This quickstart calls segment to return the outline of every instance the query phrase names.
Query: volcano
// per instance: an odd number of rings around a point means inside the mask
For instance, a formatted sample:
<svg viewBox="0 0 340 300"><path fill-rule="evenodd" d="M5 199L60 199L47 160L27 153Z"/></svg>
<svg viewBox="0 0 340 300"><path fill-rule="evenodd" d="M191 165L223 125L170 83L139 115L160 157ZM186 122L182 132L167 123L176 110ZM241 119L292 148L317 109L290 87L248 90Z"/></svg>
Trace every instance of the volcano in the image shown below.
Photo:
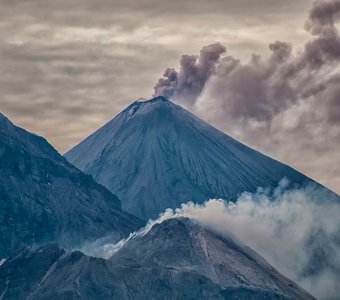
<svg viewBox="0 0 340 300"><path fill-rule="evenodd" d="M142 102L137 100L106 124L65 154L66 159L109 189L121 199L123 209L143 219L154 218L167 208L178 208L181 203L190 201L201 203L212 198L235 200L239 194L245 191L254 192L260 187L276 187L279 181L286 177L293 184L302 185L312 181L312 180L288 166L266 156L244 145L198 118L183 108L175 104L164 97L158 97Z"/></svg>
<svg viewBox="0 0 340 300"><path fill-rule="evenodd" d="M106 124L65 154L66 158L73 164L85 173L92 175L95 180L109 189L121 199L123 209L143 219L154 218L167 208L178 208L181 203L191 201L200 203L212 198L235 200L239 194L246 191L254 192L260 187L276 187L281 179L286 178L293 184L302 185L312 181L312 180L288 166L266 156L244 145L213 127L192 114L188 111L163 97L158 97L142 102L137 100Z"/></svg>

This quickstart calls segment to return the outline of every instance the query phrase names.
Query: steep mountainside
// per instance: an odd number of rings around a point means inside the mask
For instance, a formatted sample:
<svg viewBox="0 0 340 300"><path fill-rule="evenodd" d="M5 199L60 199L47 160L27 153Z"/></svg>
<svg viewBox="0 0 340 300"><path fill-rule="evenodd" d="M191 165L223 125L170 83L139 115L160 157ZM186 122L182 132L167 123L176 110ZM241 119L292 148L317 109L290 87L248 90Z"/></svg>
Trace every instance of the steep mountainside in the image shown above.
<svg viewBox="0 0 340 300"><path fill-rule="evenodd" d="M0 259L11 255L25 245L38 245L48 241L57 241L65 247L71 247L109 234L115 239L120 239L144 224L138 219L122 211L119 199L105 188L94 181L91 176L84 174L73 166L63 157L44 139L15 126L4 116L0 114L0 252Z"/></svg>
<svg viewBox="0 0 340 300"><path fill-rule="evenodd" d="M279 181L285 177L295 184L303 184L312 180L288 166L278 162L240 143L211 126L184 109L163 97L158 97L145 102L135 102L109 122L64 155L68 160L86 173L92 175L96 181L104 185L121 199L123 209L141 218L146 219L157 216L167 208L175 208L184 202L192 201L200 203L210 198L236 199L237 195L245 191L254 192L259 187L276 187Z"/></svg>
<svg viewBox="0 0 340 300"><path fill-rule="evenodd" d="M45 246L35 251L27 249L0 266L0 294L6 299L138 299L259 299L315 299L294 283L280 274L255 252L230 236L222 237L205 228L187 219L172 219L155 226L148 232L128 240L123 247L108 260L86 256L80 252L66 252L54 245Z"/></svg>

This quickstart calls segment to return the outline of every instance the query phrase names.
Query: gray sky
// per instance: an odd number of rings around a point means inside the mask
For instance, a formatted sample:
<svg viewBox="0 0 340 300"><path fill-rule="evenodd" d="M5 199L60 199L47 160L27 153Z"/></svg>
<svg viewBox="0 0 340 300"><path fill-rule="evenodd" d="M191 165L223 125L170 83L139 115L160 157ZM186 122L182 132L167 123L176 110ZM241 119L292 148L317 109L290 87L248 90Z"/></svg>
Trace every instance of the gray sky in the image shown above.
<svg viewBox="0 0 340 300"><path fill-rule="evenodd" d="M265 57L271 55L267 45L278 40L291 43L296 53L303 50L304 45L311 35L303 29L313 0L257 0L204 0L166 1L144 0L134 1L124 0L61 0L57 1L43 0L0 0L0 73L0 110L17 124L43 136L62 153L67 150L114 116L131 102L141 97L149 98L152 94L154 85L168 66L178 68L182 54L198 54L203 46L218 42L225 45L229 54L247 64L252 53L258 53ZM296 112L284 117L287 130L281 128L279 132L253 137L244 125L236 127L225 121L226 116L216 115L209 105L189 108L227 133L271 156L287 163L336 191L340 192L340 138L337 124L331 128L307 124L315 134L299 144L300 136L306 138L306 132L301 130L293 135L290 124L296 122Z"/></svg>

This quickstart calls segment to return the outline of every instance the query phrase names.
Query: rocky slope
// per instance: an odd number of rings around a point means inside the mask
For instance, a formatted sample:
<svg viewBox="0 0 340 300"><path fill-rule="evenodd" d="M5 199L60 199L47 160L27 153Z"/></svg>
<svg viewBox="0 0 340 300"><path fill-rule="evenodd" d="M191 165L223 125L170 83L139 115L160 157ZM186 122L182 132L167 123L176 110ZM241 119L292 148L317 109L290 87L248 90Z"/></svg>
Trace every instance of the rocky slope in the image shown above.
<svg viewBox="0 0 340 300"><path fill-rule="evenodd" d="M86 175L72 165L63 157L43 138L17 127L4 116L0 114L0 252L0 259L12 255L24 245L39 245L48 241L58 241L63 247L72 247L94 239L108 235L117 240L144 225L140 220L122 211L119 199L105 188L94 181L91 176Z"/></svg>

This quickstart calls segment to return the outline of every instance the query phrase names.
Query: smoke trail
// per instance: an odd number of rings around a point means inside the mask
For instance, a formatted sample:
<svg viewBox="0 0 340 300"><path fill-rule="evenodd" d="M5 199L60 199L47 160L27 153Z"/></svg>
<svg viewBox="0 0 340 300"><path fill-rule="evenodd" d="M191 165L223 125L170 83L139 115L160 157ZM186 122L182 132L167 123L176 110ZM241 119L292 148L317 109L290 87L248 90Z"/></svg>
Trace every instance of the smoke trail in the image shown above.
<svg viewBox="0 0 340 300"><path fill-rule="evenodd" d="M195 220L221 234L231 232L265 258L278 270L301 285L310 292L321 299L336 299L340 293L340 218L340 202L330 201L328 194L311 186L305 189L286 190L283 182L273 194L266 190L261 189L255 194L244 193L236 203L228 203L222 200L209 200L203 205L189 203L174 211L169 210L156 221L159 222L170 217L187 217Z"/></svg>
<svg viewBox="0 0 340 300"><path fill-rule="evenodd" d="M156 220L149 221L148 225L143 229L117 244L106 244L101 247L96 247L96 255L107 258L111 256L118 250L130 239L147 233L155 224L171 218L186 217L197 221L202 225L220 234L227 234L231 233L256 251L266 259L279 271L298 283L315 296L321 299L336 299L340 293L340 204L338 198L326 190L320 189L312 185L302 189L289 189L287 181L283 180L274 191L267 189L259 189L256 194L245 193L240 196L236 203L215 199L210 200L202 205L191 203L184 204L176 210L168 209Z"/></svg>

